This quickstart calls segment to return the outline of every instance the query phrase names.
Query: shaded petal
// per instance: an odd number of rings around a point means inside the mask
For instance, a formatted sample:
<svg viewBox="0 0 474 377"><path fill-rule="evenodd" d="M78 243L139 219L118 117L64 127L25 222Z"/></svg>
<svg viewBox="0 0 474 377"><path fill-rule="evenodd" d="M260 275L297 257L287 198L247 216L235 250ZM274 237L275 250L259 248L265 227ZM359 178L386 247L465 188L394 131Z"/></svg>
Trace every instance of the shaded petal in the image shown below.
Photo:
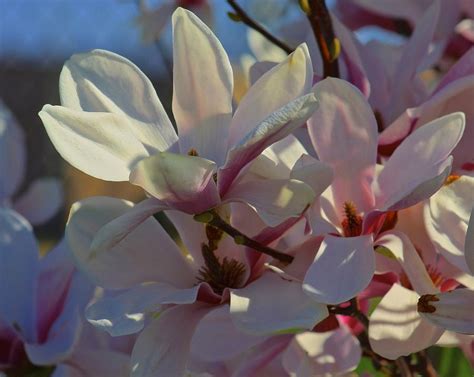
<svg viewBox="0 0 474 377"><path fill-rule="evenodd" d="M90 245L91 253L96 254L112 248L121 242L130 233L145 221L161 210L168 208L168 206L153 198L142 201L129 210L99 228L93 237L92 242Z"/></svg>
<svg viewBox="0 0 474 377"><path fill-rule="evenodd" d="M225 200L232 201L240 201L248 204L255 209L265 223L270 226L276 226L289 217L295 217L300 216L305 209L310 206L315 198L314 191L305 183L295 179L267 179L263 180L254 180L241 182L234 184L226 194Z"/></svg>
<svg viewBox="0 0 474 377"><path fill-rule="evenodd" d="M130 357L129 353L119 352L101 347L99 348L82 348L77 350L73 355L71 359L67 361L68 364L74 366L79 372L77 377L94 376L130 377ZM73 374L71 375L66 375L66 377L75 377L77 376ZM52 377L56 377L54 374Z"/></svg>
<svg viewBox="0 0 474 377"><path fill-rule="evenodd" d="M183 376L191 346L191 339L198 323L209 311L211 307L198 303L190 305L181 305L168 309L143 330L136 342L132 354L131 359L132 371L130 377L174 376L178 377Z"/></svg>
<svg viewBox="0 0 474 377"><path fill-rule="evenodd" d="M36 319L36 305L35 300L37 287L38 265L39 250L31 227L24 218L15 212L7 209L0 209L0 303L0 319L20 333L24 340L33 342L37 340Z"/></svg>
<svg viewBox="0 0 474 377"><path fill-rule="evenodd" d="M63 194L62 185L58 179L52 178L42 178L33 182L25 193L14 202L14 209L27 218L32 225L39 225L47 221L59 212L63 204Z"/></svg>
<svg viewBox="0 0 474 377"><path fill-rule="evenodd" d="M444 331L443 329L433 325L419 316L417 312L417 304L419 295L415 292L407 289L395 283L383 298L371 315L369 327L369 339L372 349L380 355L389 359L393 360L401 356L407 356L415 352L423 350L436 343Z"/></svg>
<svg viewBox="0 0 474 377"><path fill-rule="evenodd" d="M217 188L213 180L213 176L216 166L214 162L203 158L164 152L159 152L158 154L142 160L137 164L131 173L130 180L132 183L140 186L153 196L165 202L170 206L188 213L199 213L209 209L217 205L219 200Z"/></svg>
<svg viewBox="0 0 474 377"><path fill-rule="evenodd" d="M421 258L408 237L404 234L398 231L391 231L381 235L376 242L376 246L383 246L389 249L397 259L407 275L414 290L420 295L425 294L438 292L431 279Z"/></svg>
<svg viewBox="0 0 474 377"><path fill-rule="evenodd" d="M304 154L297 160L292 168L290 178L299 180L310 186L314 193L315 197L319 197L331 183L333 181L334 175L332 168L328 165L306 154Z"/></svg>
<svg viewBox="0 0 474 377"><path fill-rule="evenodd" d="M427 232L436 248L448 261L465 272L469 273L465 252L465 243L469 219L474 203L474 177L462 176L460 178L444 186L434 195L429 200L428 204L424 209L424 220Z"/></svg>
<svg viewBox="0 0 474 377"><path fill-rule="evenodd" d="M471 212L465 239L465 253L466 263L472 275L474 275L474 207Z"/></svg>
<svg viewBox="0 0 474 377"><path fill-rule="evenodd" d="M404 140L385 164L374 185L374 190L376 194L376 206L382 210L396 210L415 204L415 200L405 200L418 190L423 193L413 196L417 200L423 200L432 195L443 183L442 178L449 173L450 160L448 156L460 140L464 130L465 119L463 113L453 113L433 121L416 130ZM425 182L433 182L427 184L431 189L424 188Z"/></svg>
<svg viewBox="0 0 474 377"><path fill-rule="evenodd" d="M229 147L233 147L259 124L274 112L294 100L306 94L311 90L313 78L313 73L311 59L306 44L302 44L282 62L271 69L259 78L260 79L251 86L245 95L241 100L232 120L230 131Z"/></svg>
<svg viewBox="0 0 474 377"><path fill-rule="evenodd" d="M136 333L143 329L147 315L151 315L161 310L163 304L190 304L196 301L197 296L199 289L199 285L188 289L180 289L170 285L161 283L152 283L135 287L115 296L106 296L100 299L87 308L85 315L88 321L96 327L106 331L113 336L122 336Z"/></svg>
<svg viewBox="0 0 474 377"><path fill-rule="evenodd" d="M318 103L313 93L298 98L271 114L241 140L229 151L225 165L219 169L218 182L219 191L222 197L227 191L236 177L243 168L269 146L287 136L298 127L302 126L309 117L318 107Z"/></svg>
<svg viewBox="0 0 474 377"><path fill-rule="evenodd" d="M173 14L173 111L178 127L180 151L184 154L193 148L202 156L215 162L219 165L223 164L226 156L228 132L232 114L233 76L232 69L227 55L219 41L208 27L197 17L189 11L179 7Z"/></svg>
<svg viewBox="0 0 474 377"><path fill-rule="evenodd" d="M250 349L258 344L263 342L266 338L261 336L256 336L241 332L234 324L229 313L229 307L226 305L214 309L202 319L197 327L192 339L191 348L192 355L200 361L209 362L221 362L229 360ZM228 339L232 339L231 343Z"/></svg>
<svg viewBox="0 0 474 377"><path fill-rule="evenodd" d="M349 300L366 288L373 276L375 269L375 260L371 235L367 235L347 238L327 235L324 239L318 252L312 264L309 268L304 279L303 289L308 296L317 301L328 304L338 304Z"/></svg>
<svg viewBox="0 0 474 377"><path fill-rule="evenodd" d="M317 97L320 102L320 109L308 120L308 131L315 149L321 161L331 166L334 172L334 179L331 186L336 208L343 208L343 202L352 201L360 212L365 212L373 208L374 200L370 185L373 179L377 152L377 124L371 108L362 94L358 89L343 80L332 78L328 78L316 84L315 88Z"/></svg>
<svg viewBox="0 0 474 377"><path fill-rule="evenodd" d="M429 299L429 307L436 309L432 312L420 310L420 304L418 307L418 313L423 317L435 325L448 330L466 334L474 334L474 319L473 315L474 301L474 291L464 288L454 290L434 295L433 300Z"/></svg>
<svg viewBox="0 0 474 377"><path fill-rule="evenodd" d="M65 64L60 76L60 88L61 104L68 108L90 112L107 112L126 117L131 124L130 131L150 154L159 151L167 150L178 140L173 127L150 81L140 69L127 59L109 51L101 50L93 50L92 52L73 55Z"/></svg>
<svg viewBox="0 0 474 377"><path fill-rule="evenodd" d="M300 283L288 281L273 273L267 273L244 288L231 291L230 311L232 319L238 328L247 333L258 335L262 335L297 331L303 329L312 329L315 325L328 316L327 306L314 302L303 293Z"/></svg>
<svg viewBox="0 0 474 377"><path fill-rule="evenodd" d="M126 117L109 113L95 113L72 110L65 107L45 105L39 115L53 144L60 155L72 165L87 174L97 178L112 181L128 181L131 165L148 154L141 142L134 136L131 130L133 127Z"/></svg>
<svg viewBox="0 0 474 377"><path fill-rule="evenodd" d="M354 370L358 365L362 355L362 350L358 341L345 326L341 326L337 330L322 333L310 332L306 332L296 335L284 353L282 362L285 369L290 375L301 377L326 376L337 376Z"/></svg>
<svg viewBox="0 0 474 377"><path fill-rule="evenodd" d="M128 236L111 249L97 253L93 253L90 247L93 238L99 229L105 224L129 211L132 207L132 203L117 199L104 197L96 197L77 202L72 206L69 220L66 229L66 237L78 265L95 284L108 288L117 289L128 288L139 283L150 281L156 281L170 284L184 288L192 286L194 282L194 273L177 246L154 218L149 218L136 227Z"/></svg>
<svg viewBox="0 0 474 377"><path fill-rule="evenodd" d="M24 134L13 115L0 99L0 189L0 201L7 199L13 195L19 187L23 180L25 172L26 155Z"/></svg>

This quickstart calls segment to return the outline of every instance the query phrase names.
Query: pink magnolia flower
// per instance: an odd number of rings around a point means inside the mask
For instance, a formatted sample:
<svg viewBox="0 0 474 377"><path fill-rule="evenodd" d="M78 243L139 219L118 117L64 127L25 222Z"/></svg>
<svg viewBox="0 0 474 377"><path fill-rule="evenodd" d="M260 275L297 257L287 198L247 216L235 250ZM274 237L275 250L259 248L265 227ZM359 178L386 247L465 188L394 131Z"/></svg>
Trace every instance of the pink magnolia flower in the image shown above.
<svg viewBox="0 0 474 377"><path fill-rule="evenodd" d="M246 166L268 146L284 137L303 124L316 109L317 103L311 89L313 77L311 63L306 47L302 45L284 61L266 74L250 89L233 115L232 110L233 77L229 60L219 41L201 21L189 11L180 8L173 14L174 46L174 80L173 109L179 132L178 138L150 82L140 70L126 59L106 51L97 51L73 56L64 66L60 79L60 86L62 106L45 106L40 114L49 136L59 153L74 166L95 177L113 181L129 181L144 188L152 198L145 201L121 218L110 223L97 235L94 248L99 250L111 247L125 237L128 232L154 213L168 208L196 214L230 201L241 201L252 205L269 225L273 226L290 217L297 217L314 200L314 194L308 185L298 180L249 181L241 179Z"/></svg>
<svg viewBox="0 0 474 377"><path fill-rule="evenodd" d="M390 212L410 207L434 194L442 185L450 172L452 159L449 155L461 138L464 128L464 117L462 113L456 113L437 119L422 127L403 141L383 166L377 165L377 127L375 118L369 105L361 93L351 85L342 80L329 78L318 83L315 88L321 107L308 122L308 130L316 152L322 162L331 166L334 172L334 180L319 200L319 204L314 206L313 235L326 234L313 263L305 275L304 286L306 293L320 302L339 304L355 296L369 284L375 269L375 258L373 250L383 235L390 231Z"/></svg>
<svg viewBox="0 0 474 377"><path fill-rule="evenodd" d="M34 371L51 370L52 376L61 376L67 372L79 377L112 373L118 376L127 376L129 357L124 353L114 352L113 348L105 349L103 344L104 339L99 343L93 341L90 326L82 320L82 312L93 292L93 288L75 269L69 251L63 242L41 259L31 227L23 217L10 209L0 209L0 289L0 370L13 373L27 374Z"/></svg>
<svg viewBox="0 0 474 377"><path fill-rule="evenodd" d="M96 284L107 289L119 289L123 291L98 301L87 309L86 316L94 325L104 329L114 336L132 334L144 330L139 335L132 354L132 376L183 375L195 330L204 318L224 306L234 324L240 331L263 336L290 329L311 329L328 315L326 305L315 302L304 294L300 283L283 279L275 273L260 270L261 263L244 247L235 243L234 239L207 225L195 221L192 216L179 211L167 211L183 242L186 253L181 250L154 218L148 218L137 227L124 239L106 252L94 253L89 247L96 232L111 219L129 210L131 203L112 198L98 197L78 202L73 207L66 230L67 238L79 267ZM227 218L232 226L248 233L253 238L266 245L275 245L295 221L272 228L266 227L250 208L242 204L233 203L220 208L220 216ZM315 250L314 244L306 243L287 252L306 254ZM259 300L246 300L245 296L249 291ZM157 319L155 313L161 313Z"/></svg>
<svg viewBox="0 0 474 377"><path fill-rule="evenodd" d="M466 288L458 288L453 290L459 283L446 281L440 273L433 270L427 270L423 261L407 236L395 233L383 236L380 244L389 249L401 265L403 274L400 283L394 283L370 317L369 336L371 345L375 352L390 359L395 359L401 356L422 350L436 343L446 330L467 334L474 334L474 319L472 315L472 306L474 302L474 291Z"/></svg>
<svg viewBox="0 0 474 377"><path fill-rule="evenodd" d="M40 225L48 220L57 213L61 206L63 199L62 188L58 180L51 178L42 178L34 181L22 195L16 197L17 192L24 179L26 163L26 152L24 136L23 132L14 116L1 100L0 102L0 207L12 208L27 218L29 222L35 225Z"/></svg>

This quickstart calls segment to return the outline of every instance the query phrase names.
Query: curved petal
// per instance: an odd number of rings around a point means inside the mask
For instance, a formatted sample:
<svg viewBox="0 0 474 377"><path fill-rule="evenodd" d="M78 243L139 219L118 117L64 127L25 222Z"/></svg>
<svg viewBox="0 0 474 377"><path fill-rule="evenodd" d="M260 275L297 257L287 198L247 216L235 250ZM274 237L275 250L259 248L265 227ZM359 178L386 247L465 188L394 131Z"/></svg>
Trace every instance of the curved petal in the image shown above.
<svg viewBox="0 0 474 377"><path fill-rule="evenodd" d="M303 292L299 283L286 280L271 272L264 275L246 287L231 292L230 311L232 319L238 328L245 332L256 335L265 335L275 333L293 332L303 329L312 329L315 325L328 316L327 305L315 302L307 297Z"/></svg>
<svg viewBox="0 0 474 377"><path fill-rule="evenodd" d="M328 165L306 154L304 154L296 161L292 168L290 175L291 178L299 180L310 186L313 191L316 198L320 196L332 182L334 178L334 174L332 168Z"/></svg>
<svg viewBox="0 0 474 377"><path fill-rule="evenodd" d="M36 305L35 301L37 286L39 250L31 227L24 218L15 212L7 209L0 209L0 303L0 318L18 332L27 341L33 342L37 340L36 319Z"/></svg>
<svg viewBox="0 0 474 377"><path fill-rule="evenodd" d="M220 195L224 196L234 180L243 168L269 146L287 136L297 128L303 125L311 115L318 107L318 102L313 93L298 98L281 108L271 114L241 140L229 151L225 165L219 169L218 176L218 184Z"/></svg>
<svg viewBox="0 0 474 377"><path fill-rule="evenodd" d="M310 206L315 198L314 191L305 183L295 179L265 179L263 180L254 180L241 182L234 184L226 194L225 200L230 201L240 201L248 204L255 209L265 223L270 226L275 226L281 223L287 218L300 216L305 209Z"/></svg>
<svg viewBox="0 0 474 377"><path fill-rule="evenodd" d="M130 176L130 181L134 184L138 185L145 189L148 193L170 205L170 206L188 213L200 213L216 206L219 202L217 187L213 179L213 175L216 168L215 162L199 157L163 152L159 152L158 154L142 160L134 168Z"/></svg>
<svg viewBox="0 0 474 377"><path fill-rule="evenodd" d="M184 154L193 149L197 151L199 155L215 162L220 166L224 163L227 150L227 141L232 112L233 78L232 69L227 55L219 41L208 27L191 12L179 7L172 16L173 30L173 111L178 127L180 151Z"/></svg>
<svg viewBox="0 0 474 377"><path fill-rule="evenodd" d="M170 284L184 288L192 286L195 281L191 267L184 258L177 246L154 218L149 218L143 222L118 244L110 249L102 252L93 254L90 248L93 237L102 226L132 209L132 203L117 199L104 197L93 197L76 203L72 206L69 220L66 229L66 238L73 253L79 268L96 284L106 288L117 289L128 288L139 283L150 281L156 281Z"/></svg>
<svg viewBox="0 0 474 377"><path fill-rule="evenodd" d="M421 295L423 294L434 293L438 292L438 290L434 285L430 277L422 260L408 237L403 233L396 231L391 231L381 235L376 242L376 246L383 246L389 249L399 262L407 275L410 282L416 292Z"/></svg>
<svg viewBox="0 0 474 377"><path fill-rule="evenodd" d="M460 178L444 186L434 195L430 199L424 211L424 220L427 232L436 248L448 261L465 272L469 273L465 252L465 243L469 219L474 203L474 177L462 176Z"/></svg>
<svg viewBox="0 0 474 377"><path fill-rule="evenodd" d="M0 201L7 199L13 195L19 187L23 180L25 172L26 159L26 155L24 134L13 115L0 99L0 189Z"/></svg>
<svg viewBox="0 0 474 377"><path fill-rule="evenodd" d="M327 235L324 239L318 252L312 264L307 271L304 279L303 288L304 292L310 297L316 301L328 304L338 304L349 300L354 297L360 292L367 287L373 276L375 269L375 260L372 236L368 235L346 238Z"/></svg>
<svg viewBox="0 0 474 377"><path fill-rule="evenodd" d="M143 330L136 342L131 357L131 364L132 368L131 377L172 376L183 376L185 369L191 345L191 339L198 323L209 311L211 307L198 303L188 305L181 305L168 309Z"/></svg>
<svg viewBox="0 0 474 377"><path fill-rule="evenodd" d="M167 304L190 304L196 301L199 289L199 285L188 289L180 289L170 285L161 283L151 283L132 288L116 296L106 296L100 299L87 308L85 314L87 320L95 326L106 331L112 336L122 336L136 333L143 329L147 315L152 315L162 309L162 305Z"/></svg>
<svg viewBox="0 0 474 377"><path fill-rule="evenodd" d="M245 95L241 100L232 120L230 131L229 146L234 146L250 132L257 125L266 119L270 114L294 100L306 94L311 90L313 78L313 71L310 56L306 45L302 44L282 62L271 69L267 72L254 84L249 89Z"/></svg>
<svg viewBox="0 0 474 377"><path fill-rule="evenodd" d="M87 112L107 112L126 117L131 124L130 131L143 146L149 154L169 149L178 140L173 127L150 81L136 65L117 54L103 50L94 50L90 52L73 55L65 64L60 76L60 93L62 105L75 110L81 110Z"/></svg>
<svg viewBox="0 0 474 377"><path fill-rule="evenodd" d="M470 220L469 218L468 228L466 232L465 245L465 253L466 263L469 269L471 274L474 275L474 207L472 211L471 209Z"/></svg>
<svg viewBox="0 0 474 377"><path fill-rule="evenodd" d="M421 296L418 306L418 313L423 317L435 325L448 330L466 334L474 334L474 319L473 315L474 299L474 291L464 288L454 290L434 295L427 295L426 301Z"/></svg>
<svg viewBox="0 0 474 377"><path fill-rule="evenodd" d="M415 352L423 350L436 343L444 331L443 329L433 325L419 316L417 312L417 308L418 294L395 283L378 305L372 314L370 319L369 330L369 340L372 348L375 352L384 357L393 360L401 356L407 356Z"/></svg>
<svg viewBox="0 0 474 377"><path fill-rule="evenodd" d="M354 370L358 365L362 355L362 350L358 341L345 326L341 326L337 330L333 331L319 333L313 332L306 332L296 335L293 340L283 354L282 364L289 375L301 377L326 376L337 376Z"/></svg>
<svg viewBox="0 0 474 377"><path fill-rule="evenodd" d="M128 181L131 166L138 160L148 155L148 153L142 144L133 134L131 130L133 127L126 117L110 113L96 113L73 110L59 106L45 105L39 115L53 144L60 155L72 165L87 174L97 178L112 181Z"/></svg>
<svg viewBox="0 0 474 377"><path fill-rule="evenodd" d="M335 202L334 206L342 210L344 202L350 201L354 203L358 211L365 212L373 208L374 200L370 184L373 179L377 153L377 124L371 108L362 94L358 89L343 80L332 78L328 78L316 84L315 88L317 97L320 102L320 109L308 120L308 131L315 149L321 161L331 166L334 172L334 179L331 186Z"/></svg>
<svg viewBox="0 0 474 377"><path fill-rule="evenodd" d="M464 130L465 118L462 113L453 113L433 121L416 130L404 140L385 164L374 185L374 189L376 196L376 207L382 210L401 209L396 205L420 186L438 176L448 168L449 155L461 138ZM435 192L431 190L429 196Z"/></svg>
<svg viewBox="0 0 474 377"><path fill-rule="evenodd" d="M63 204L63 194L62 185L58 179L52 178L42 178L33 182L25 193L14 202L14 209L27 218L32 225L39 225L49 220L59 211Z"/></svg>

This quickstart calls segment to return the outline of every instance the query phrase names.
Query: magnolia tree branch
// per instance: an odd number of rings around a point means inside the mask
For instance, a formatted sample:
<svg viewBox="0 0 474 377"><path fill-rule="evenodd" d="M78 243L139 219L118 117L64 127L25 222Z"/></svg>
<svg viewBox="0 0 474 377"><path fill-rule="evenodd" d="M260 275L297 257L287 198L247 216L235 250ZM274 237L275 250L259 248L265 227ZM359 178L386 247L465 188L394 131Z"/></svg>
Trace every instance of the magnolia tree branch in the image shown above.
<svg viewBox="0 0 474 377"><path fill-rule="evenodd" d="M294 49L278 38L270 33L270 32L257 22L248 15L240 5L234 0L227 0L228 4L232 7L235 12L233 15L232 19L236 21L242 22L251 28L257 31L269 41L277 46L283 50L288 54L293 53Z"/></svg>
<svg viewBox="0 0 474 377"><path fill-rule="evenodd" d="M233 238L236 243L242 245L249 247L259 252L270 256L286 264L288 264L292 262L294 258L290 255L278 251L262 244L250 238L233 227L222 219L217 212L212 210L193 216L196 221L208 224L216 228L221 230Z"/></svg>
<svg viewBox="0 0 474 377"><path fill-rule="evenodd" d="M303 10L306 12L308 19L310 23L322 57L324 72L324 77L340 77L338 63L337 59L339 54L340 48L339 41L335 36L330 15L324 0L305 0L301 2Z"/></svg>

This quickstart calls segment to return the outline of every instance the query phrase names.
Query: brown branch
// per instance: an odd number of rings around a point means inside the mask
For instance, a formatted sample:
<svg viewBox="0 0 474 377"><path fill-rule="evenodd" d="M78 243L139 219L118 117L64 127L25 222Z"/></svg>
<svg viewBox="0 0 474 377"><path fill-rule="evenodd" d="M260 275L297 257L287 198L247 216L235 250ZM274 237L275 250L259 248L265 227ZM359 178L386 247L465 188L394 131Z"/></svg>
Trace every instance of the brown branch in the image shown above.
<svg viewBox="0 0 474 377"><path fill-rule="evenodd" d="M324 0L308 0L307 16L310 23L322 57L324 72L324 77L340 77L339 69L337 60L338 54L338 41L335 36L330 15Z"/></svg>
<svg viewBox="0 0 474 377"><path fill-rule="evenodd" d="M217 212L212 210L193 216L196 221L202 222L221 230L232 237L237 244L243 245L251 248L259 252L270 256L286 264L291 263L294 259L292 255L285 254L262 244L250 238L233 227L222 219Z"/></svg>
<svg viewBox="0 0 474 377"><path fill-rule="evenodd" d="M227 0L228 4L232 7L235 12L237 16L236 19L242 22L251 28L258 32L269 41L277 46L283 50L288 54L292 53L295 50L289 46L284 42L272 34L261 25L254 20L245 12L243 8L239 6L235 0Z"/></svg>

